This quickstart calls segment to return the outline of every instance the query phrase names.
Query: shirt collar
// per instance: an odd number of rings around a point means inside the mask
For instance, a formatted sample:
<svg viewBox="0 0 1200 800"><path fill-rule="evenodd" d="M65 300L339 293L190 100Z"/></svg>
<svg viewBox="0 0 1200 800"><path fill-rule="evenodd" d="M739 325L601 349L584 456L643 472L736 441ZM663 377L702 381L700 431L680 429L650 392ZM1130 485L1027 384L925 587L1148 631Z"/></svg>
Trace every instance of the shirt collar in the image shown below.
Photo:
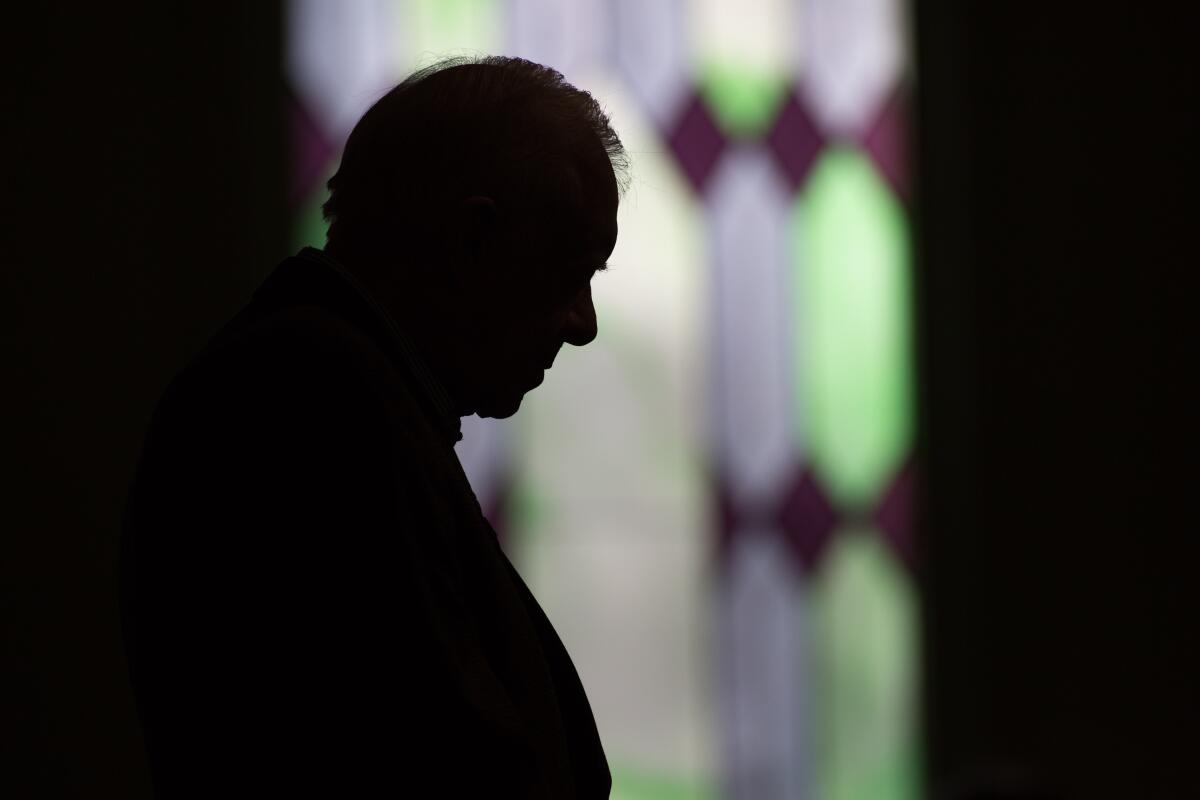
<svg viewBox="0 0 1200 800"><path fill-rule="evenodd" d="M452 443L462 440L461 419L455 411L449 394L442 383L435 377L413 343L382 304L377 301L366 286L341 264L323 251L310 247L304 247L298 256L322 264L330 268L351 287L384 323L405 365L415 379L418 386L433 410L437 427L443 431Z"/></svg>

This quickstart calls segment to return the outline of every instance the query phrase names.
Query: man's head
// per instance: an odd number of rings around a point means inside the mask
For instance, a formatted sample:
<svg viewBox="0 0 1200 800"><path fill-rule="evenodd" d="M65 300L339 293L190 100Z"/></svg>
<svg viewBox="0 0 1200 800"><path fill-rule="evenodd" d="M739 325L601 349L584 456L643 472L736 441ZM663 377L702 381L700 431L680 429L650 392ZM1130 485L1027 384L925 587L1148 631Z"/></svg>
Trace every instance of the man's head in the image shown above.
<svg viewBox="0 0 1200 800"><path fill-rule="evenodd" d="M517 410L523 394L538 384L562 344L585 345L597 335L589 281L611 253L616 241L616 211L627 164L623 147L594 97L567 84L557 71L519 59L490 57L444 61L415 73L377 102L363 117L349 137L324 210L330 223L327 250L356 272L396 314L450 392L460 413L506 418Z"/></svg>

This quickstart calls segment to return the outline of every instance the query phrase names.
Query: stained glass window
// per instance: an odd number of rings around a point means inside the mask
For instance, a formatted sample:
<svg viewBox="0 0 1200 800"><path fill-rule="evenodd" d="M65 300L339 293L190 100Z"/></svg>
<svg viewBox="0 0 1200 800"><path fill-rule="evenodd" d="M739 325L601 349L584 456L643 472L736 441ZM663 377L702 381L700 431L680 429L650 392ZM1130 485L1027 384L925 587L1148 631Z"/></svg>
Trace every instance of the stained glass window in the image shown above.
<svg viewBox="0 0 1200 800"><path fill-rule="evenodd" d="M917 797L916 624L910 529L913 416L909 222L904 139L908 52L901 0L293 0L287 8L296 244L324 244L320 205L346 135L360 114L397 80L448 54L514 54L554 67L602 102L632 157L633 183L619 211L620 239L609 270L593 279L600 334L589 347L567 350L510 421L465 419L459 458L511 555L563 638L587 689L614 776L613 798L795 798L887 800Z"/></svg>

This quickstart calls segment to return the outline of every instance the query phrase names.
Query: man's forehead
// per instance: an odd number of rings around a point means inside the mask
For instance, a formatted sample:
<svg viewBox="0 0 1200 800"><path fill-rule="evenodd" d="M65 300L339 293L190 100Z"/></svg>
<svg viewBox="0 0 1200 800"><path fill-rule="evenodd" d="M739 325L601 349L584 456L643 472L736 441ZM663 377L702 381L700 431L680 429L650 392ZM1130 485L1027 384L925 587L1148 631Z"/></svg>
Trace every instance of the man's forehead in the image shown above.
<svg viewBox="0 0 1200 800"><path fill-rule="evenodd" d="M557 245L565 249L572 255L583 255L607 258L614 248L617 237L617 225L614 210L603 205L592 202L583 206L563 210L566 214L566 219L556 232Z"/></svg>
<svg viewBox="0 0 1200 800"><path fill-rule="evenodd" d="M589 250L606 255L614 248L617 237L616 213L618 204L615 178L607 161L602 168L582 169L580 173L582 189L581 197L566 205L573 235L582 240L581 244Z"/></svg>
<svg viewBox="0 0 1200 800"><path fill-rule="evenodd" d="M618 202L617 183L611 164L603 150L590 154L577 150L565 165L557 168L570 170L570 179L564 182L552 179L547 187L553 189L522 210L530 215L521 221L522 225L531 224L530 233L540 241L525 243L548 251L550 257L606 259L613 249L617 238L616 214Z"/></svg>

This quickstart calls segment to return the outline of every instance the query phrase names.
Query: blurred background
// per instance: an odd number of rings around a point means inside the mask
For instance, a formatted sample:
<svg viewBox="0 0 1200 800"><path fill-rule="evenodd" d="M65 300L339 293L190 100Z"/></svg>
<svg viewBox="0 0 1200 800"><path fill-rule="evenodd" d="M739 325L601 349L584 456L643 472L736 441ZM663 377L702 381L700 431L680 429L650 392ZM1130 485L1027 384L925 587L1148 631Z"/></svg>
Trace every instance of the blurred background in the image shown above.
<svg viewBox="0 0 1200 800"><path fill-rule="evenodd" d="M568 350L512 420L466 419L458 454L505 547L565 640L591 700L620 799L700 798L1200 797L1191 761L1198 666L1190 647L1198 599L1187 544L1197 527L1183 432L1189 418L1183 274L1194 265L1197 63L1181 24L1155 9L1052 11L913 0L296 0L283 3L39 7L32 22L10 28L6 129L16 135L6 176L3 329L9 375L0 582L0 791L4 796L149 797L150 790L120 644L116 599L116 542L121 509L149 417L165 385L285 255L325 239L319 208L348 132L366 108L402 77L447 55L512 54L553 66L603 104L632 158L632 184L620 208L618 248L593 285L600 334L588 348Z"/></svg>

